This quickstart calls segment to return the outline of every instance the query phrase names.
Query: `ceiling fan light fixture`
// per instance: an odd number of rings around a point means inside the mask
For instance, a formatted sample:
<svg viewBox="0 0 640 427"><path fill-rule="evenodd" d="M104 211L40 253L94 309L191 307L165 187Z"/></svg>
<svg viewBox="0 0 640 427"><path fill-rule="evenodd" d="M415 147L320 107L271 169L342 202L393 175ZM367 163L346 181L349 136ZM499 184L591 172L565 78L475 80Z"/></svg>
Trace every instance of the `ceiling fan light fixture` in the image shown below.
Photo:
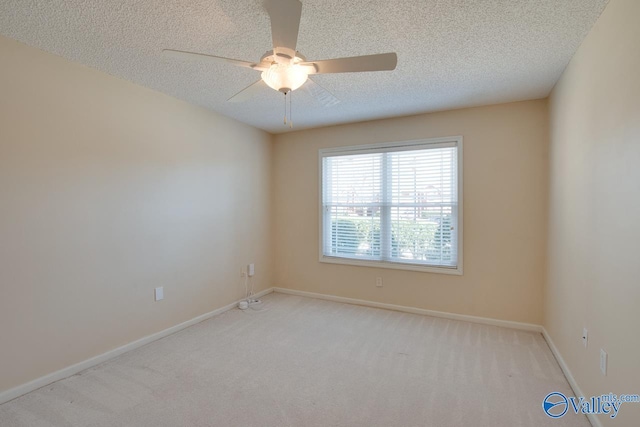
<svg viewBox="0 0 640 427"><path fill-rule="evenodd" d="M285 93L295 90L302 86L308 80L308 71L303 67L296 64L286 64L274 63L266 70L262 72L261 77L262 79L267 85L275 90Z"/></svg>

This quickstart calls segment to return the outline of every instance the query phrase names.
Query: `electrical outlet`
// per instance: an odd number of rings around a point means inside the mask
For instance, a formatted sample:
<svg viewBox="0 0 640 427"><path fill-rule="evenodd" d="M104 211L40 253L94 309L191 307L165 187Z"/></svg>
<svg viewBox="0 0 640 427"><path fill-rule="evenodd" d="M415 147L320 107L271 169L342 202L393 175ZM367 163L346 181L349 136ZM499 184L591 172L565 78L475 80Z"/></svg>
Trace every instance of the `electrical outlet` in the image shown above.
<svg viewBox="0 0 640 427"><path fill-rule="evenodd" d="M383 287L383 281L382 277L377 277L376 280L376 287Z"/></svg>
<svg viewBox="0 0 640 427"><path fill-rule="evenodd" d="M155 300L155 301L159 301L164 299L163 288L164 287L156 287L154 292Z"/></svg>
<svg viewBox="0 0 640 427"><path fill-rule="evenodd" d="M587 348L588 340L588 330L585 328L583 328L582 340L583 344L584 347Z"/></svg>
<svg viewBox="0 0 640 427"><path fill-rule="evenodd" d="M607 368L607 362L608 356L606 352L602 349L600 351L600 369L602 373L602 374L606 376Z"/></svg>
<svg viewBox="0 0 640 427"><path fill-rule="evenodd" d="M248 276L251 277L255 275L255 265L252 263L248 265L247 270Z"/></svg>

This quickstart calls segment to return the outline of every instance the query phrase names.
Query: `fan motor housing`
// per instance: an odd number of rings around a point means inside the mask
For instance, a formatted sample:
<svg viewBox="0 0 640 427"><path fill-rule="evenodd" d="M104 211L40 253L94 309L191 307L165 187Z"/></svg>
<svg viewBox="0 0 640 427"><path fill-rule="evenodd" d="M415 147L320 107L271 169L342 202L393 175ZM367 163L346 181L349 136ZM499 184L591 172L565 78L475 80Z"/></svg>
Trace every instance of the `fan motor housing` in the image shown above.
<svg viewBox="0 0 640 427"><path fill-rule="evenodd" d="M295 56L293 59L288 55L279 52L275 53L273 50L269 50L261 57L260 61L260 65L268 66L275 63L294 63L307 62L306 57L299 52L295 52Z"/></svg>

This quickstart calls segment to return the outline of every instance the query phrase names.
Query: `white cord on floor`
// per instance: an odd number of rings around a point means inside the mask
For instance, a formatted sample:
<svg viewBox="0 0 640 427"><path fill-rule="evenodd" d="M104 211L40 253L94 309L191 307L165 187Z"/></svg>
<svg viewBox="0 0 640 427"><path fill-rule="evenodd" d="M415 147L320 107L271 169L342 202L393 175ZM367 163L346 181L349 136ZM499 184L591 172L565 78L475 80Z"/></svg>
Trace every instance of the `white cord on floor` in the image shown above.
<svg viewBox="0 0 640 427"><path fill-rule="evenodd" d="M262 303L261 299L254 299L250 298L254 295L254 283L255 282L251 281L251 285L249 288L249 276L247 272L244 272L244 276L245 294L246 295L245 299L249 307L255 310L263 310Z"/></svg>
<svg viewBox="0 0 640 427"><path fill-rule="evenodd" d="M247 299L248 301L250 294L249 296L248 281L248 275L245 271L244 276L245 294L245 299Z"/></svg>

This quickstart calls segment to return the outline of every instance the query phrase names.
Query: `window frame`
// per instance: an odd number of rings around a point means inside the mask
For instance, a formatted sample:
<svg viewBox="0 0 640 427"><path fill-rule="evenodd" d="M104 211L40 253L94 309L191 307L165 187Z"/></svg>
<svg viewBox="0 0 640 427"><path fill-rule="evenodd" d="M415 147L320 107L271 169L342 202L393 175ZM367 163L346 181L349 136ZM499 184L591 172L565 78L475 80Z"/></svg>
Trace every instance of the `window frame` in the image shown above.
<svg viewBox="0 0 640 427"><path fill-rule="evenodd" d="M319 240L318 244L319 256L319 262L325 263L369 267L415 271L454 275L463 275L463 161L463 136L458 136L447 137L367 144L362 145L325 148L318 150L318 208ZM356 259L344 257L337 257L324 255L325 216L323 210L323 158L335 155L345 155L372 152L380 152L386 149L394 152L406 150L413 150L417 146L450 144L454 143L457 148L457 188L458 186L457 225L457 267L435 266L398 261Z"/></svg>

